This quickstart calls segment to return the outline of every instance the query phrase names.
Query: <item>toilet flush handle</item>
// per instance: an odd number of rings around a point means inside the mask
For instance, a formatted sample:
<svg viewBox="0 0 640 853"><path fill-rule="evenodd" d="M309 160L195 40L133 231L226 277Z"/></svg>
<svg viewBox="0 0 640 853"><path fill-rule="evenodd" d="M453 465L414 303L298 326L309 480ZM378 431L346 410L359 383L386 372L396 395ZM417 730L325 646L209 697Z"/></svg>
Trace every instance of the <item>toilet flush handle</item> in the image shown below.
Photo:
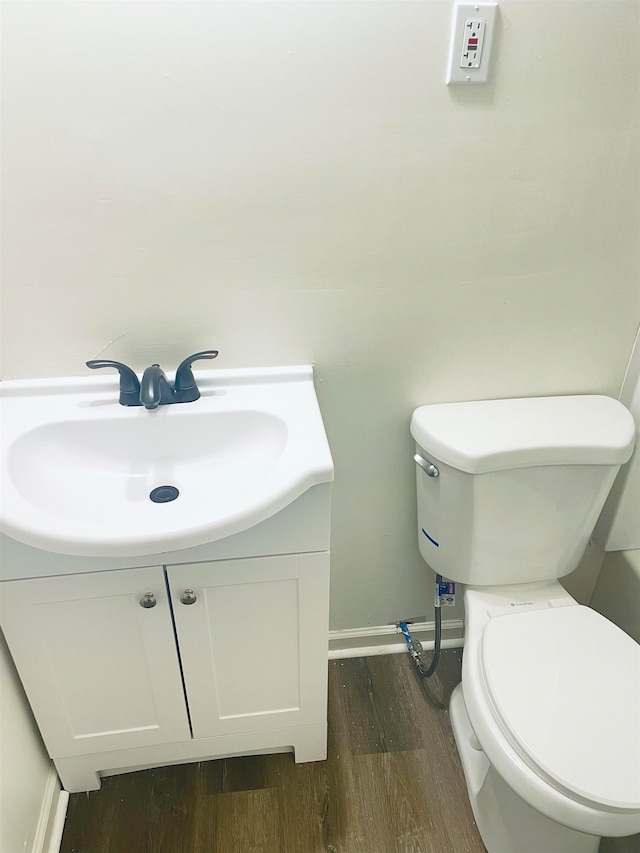
<svg viewBox="0 0 640 853"><path fill-rule="evenodd" d="M423 458L421 455L416 453L413 458L417 465L430 477L435 478L439 477L439 471L436 465Z"/></svg>

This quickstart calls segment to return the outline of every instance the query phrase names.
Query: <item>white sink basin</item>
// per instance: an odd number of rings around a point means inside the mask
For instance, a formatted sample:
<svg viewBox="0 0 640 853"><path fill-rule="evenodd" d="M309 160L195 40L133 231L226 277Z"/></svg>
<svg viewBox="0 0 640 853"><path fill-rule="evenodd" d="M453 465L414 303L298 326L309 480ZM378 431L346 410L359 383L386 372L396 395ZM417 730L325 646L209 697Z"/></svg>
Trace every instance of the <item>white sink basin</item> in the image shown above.
<svg viewBox="0 0 640 853"><path fill-rule="evenodd" d="M152 554L204 544L245 530L278 512L314 485L333 480L333 465L313 386L312 367L196 371L202 397L196 402L164 406L152 411L118 405L118 375L68 379L7 381L0 384L1 471L0 494L0 531L25 544L66 555L117 556ZM150 499L151 491L163 486L174 486L180 494L169 502L157 503Z"/></svg>

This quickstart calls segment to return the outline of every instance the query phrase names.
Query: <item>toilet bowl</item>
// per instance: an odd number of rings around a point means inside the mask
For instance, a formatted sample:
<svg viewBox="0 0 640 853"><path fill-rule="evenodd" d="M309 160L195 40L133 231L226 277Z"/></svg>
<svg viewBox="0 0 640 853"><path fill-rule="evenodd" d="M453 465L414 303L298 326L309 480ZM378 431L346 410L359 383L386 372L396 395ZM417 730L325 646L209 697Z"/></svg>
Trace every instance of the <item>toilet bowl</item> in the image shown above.
<svg viewBox="0 0 640 853"><path fill-rule="evenodd" d="M640 832L640 645L604 617L576 602L556 580L576 568L618 470L631 456L635 438L634 419L621 403L599 395L427 405L414 411L410 429L416 443L419 548L427 564L446 579L465 583L465 642L461 683L451 697L450 715L474 814L488 853L597 853L601 836L625 836Z"/></svg>
<svg viewBox="0 0 640 853"><path fill-rule="evenodd" d="M598 613L576 603L557 582L506 587L468 588L465 593L466 629L462 682L451 702L450 713L456 741L463 763L471 804L486 847L492 853L596 853L601 836L626 836L640 831L640 645Z"/></svg>

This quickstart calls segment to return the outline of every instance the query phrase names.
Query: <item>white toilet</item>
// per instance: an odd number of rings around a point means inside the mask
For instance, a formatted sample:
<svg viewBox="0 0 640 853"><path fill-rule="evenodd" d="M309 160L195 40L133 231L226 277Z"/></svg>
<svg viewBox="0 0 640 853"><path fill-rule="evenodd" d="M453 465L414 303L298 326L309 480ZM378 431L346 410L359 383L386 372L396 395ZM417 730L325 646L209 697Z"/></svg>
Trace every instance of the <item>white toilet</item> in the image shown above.
<svg viewBox="0 0 640 853"><path fill-rule="evenodd" d="M556 580L576 568L620 465L630 459L636 434L632 416L619 402L604 396L573 396L428 405L415 410L410 428L417 445L418 529L421 555L434 571L465 585L466 632L461 683L451 696L450 715L475 818L488 853L597 853L601 836L622 836L640 833L640 646L623 631L591 609L578 604Z"/></svg>

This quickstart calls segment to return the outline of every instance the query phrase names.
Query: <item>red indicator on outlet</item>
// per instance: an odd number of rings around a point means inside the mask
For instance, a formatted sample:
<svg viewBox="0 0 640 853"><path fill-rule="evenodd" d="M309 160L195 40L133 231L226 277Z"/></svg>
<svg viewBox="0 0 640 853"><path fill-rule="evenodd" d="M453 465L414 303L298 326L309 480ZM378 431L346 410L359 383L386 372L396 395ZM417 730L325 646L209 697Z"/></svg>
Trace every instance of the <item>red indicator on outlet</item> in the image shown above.
<svg viewBox="0 0 640 853"><path fill-rule="evenodd" d="M471 45L477 45L478 43L478 39L476 38L470 38L468 39L468 43L471 47Z"/></svg>

